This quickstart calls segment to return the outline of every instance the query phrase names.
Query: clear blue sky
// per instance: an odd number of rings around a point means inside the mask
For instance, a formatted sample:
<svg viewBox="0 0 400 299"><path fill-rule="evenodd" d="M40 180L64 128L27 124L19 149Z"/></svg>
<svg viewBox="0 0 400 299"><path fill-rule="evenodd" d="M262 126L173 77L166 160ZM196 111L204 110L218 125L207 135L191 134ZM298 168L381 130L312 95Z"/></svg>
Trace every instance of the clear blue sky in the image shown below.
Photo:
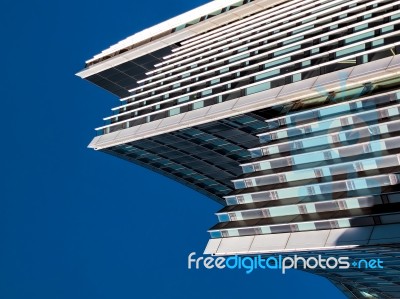
<svg viewBox="0 0 400 299"><path fill-rule="evenodd" d="M345 298L338 290L323 279L307 273L291 271L286 276L274 271L258 271L248 275L241 271L189 271L186 266L188 253L195 251L201 254L208 240L207 229L217 221L213 213L220 208L216 203L174 182L135 165L86 148L94 134L94 129L118 102L114 96L74 76L82 67L86 59L133 33L202 4L207 1L159 0L147 1L105 0L87 1L21 1L3 0L0 13L1 51L1 70L0 91L2 102L0 223L0 299L73 299L177 298L242 298L246 296L258 298Z"/></svg>

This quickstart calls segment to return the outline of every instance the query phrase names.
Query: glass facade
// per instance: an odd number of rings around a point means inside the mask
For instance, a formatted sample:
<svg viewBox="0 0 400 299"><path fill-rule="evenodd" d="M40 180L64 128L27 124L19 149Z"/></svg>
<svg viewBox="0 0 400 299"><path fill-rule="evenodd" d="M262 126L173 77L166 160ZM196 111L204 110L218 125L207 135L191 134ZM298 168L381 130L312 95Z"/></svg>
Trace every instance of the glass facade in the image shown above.
<svg viewBox="0 0 400 299"><path fill-rule="evenodd" d="M399 222L400 207L395 196L400 189L400 133L399 102L400 98L399 81L390 79L335 93L328 91L326 97L305 100L273 107L256 113L261 115L272 114L272 110L275 115L265 121L268 127L263 133L258 134L262 146L249 149L253 162L241 164L243 175L233 180L235 190L225 197L227 206L217 213L219 223L210 229L210 235L215 238L270 234L378 225Z"/></svg>
<svg viewBox="0 0 400 299"><path fill-rule="evenodd" d="M106 124L96 129L98 133L94 148L150 169L185 185L215 200L224 207L216 213L219 222L210 229L211 241L241 240L252 237L273 238L286 235L334 233L349 230L393 230L400 226L400 79L398 75L400 51L400 1L386 0L322 0L280 1L261 10L252 6L257 0L241 1L207 15L194 16L192 21L142 42L148 44L189 27L248 4L248 10L241 15L238 9L229 22L166 46L92 75L87 79L121 97L121 105L112 109L114 114L105 118ZM326 277L351 298L400 298L399 239L348 249L330 247L319 250L299 246L299 255L306 257L313 254L351 256L358 259L376 254L388 263L384 271L326 271L317 268L312 272ZM337 79L354 72L363 74L338 83ZM142 45L134 43L121 51L126 51ZM290 92L281 96L281 91L287 88ZM91 63L96 64L118 53ZM244 106L230 104L244 102ZM178 124L171 121L180 117ZM214 109L216 114L207 114ZM385 67L385 74L379 73Z"/></svg>
<svg viewBox="0 0 400 299"><path fill-rule="evenodd" d="M276 88L288 84L392 56L400 51L398 7L391 1L351 1L354 5L344 1L325 1L321 4L315 3L299 8L297 3L288 2L279 9L284 10L296 8L291 16L283 19L277 17L277 11L270 13L276 17L268 18L269 14L261 11L260 16L251 16L247 22L243 20L236 26L230 23L230 33L221 40L221 35L228 32L223 31L208 35L216 40L212 44L206 39L195 42L187 41L189 46L178 49L146 78L142 80L142 86L134 88L131 95L124 98L125 104L113 109L117 114L105 118L107 125L98 128L100 133L105 134L194 110L248 95ZM310 14L314 16L305 20L302 16Z"/></svg>
<svg viewBox="0 0 400 299"><path fill-rule="evenodd" d="M232 10L245 4L246 4L251 2L255 0L241 0L231 5L218 10L211 13L192 20L190 22L180 25L175 28L158 34L158 35L134 44L117 51L113 53L91 61L86 63L85 67L89 67L106 60L117 55L128 51L146 44L150 42L161 38L201 22L205 20L210 19L216 16L221 14Z"/></svg>
<svg viewBox="0 0 400 299"><path fill-rule="evenodd" d="M240 162L250 158L248 148L256 145L258 141L256 134L262 132L267 126L263 118L254 114L247 114L181 130L115 146L109 147L102 151L135 163L150 169L181 183L204 194L220 203L224 204L222 197L234 189L231 180L240 174Z"/></svg>

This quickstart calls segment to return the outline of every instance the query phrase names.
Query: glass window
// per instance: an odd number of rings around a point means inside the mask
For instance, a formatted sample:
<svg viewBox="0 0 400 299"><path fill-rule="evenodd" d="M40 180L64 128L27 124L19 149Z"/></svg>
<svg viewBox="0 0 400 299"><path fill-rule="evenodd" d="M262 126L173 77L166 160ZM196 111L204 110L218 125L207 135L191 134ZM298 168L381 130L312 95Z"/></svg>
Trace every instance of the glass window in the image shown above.
<svg viewBox="0 0 400 299"><path fill-rule="evenodd" d="M241 189L246 188L246 186L244 182L245 181L235 181L234 183L235 189Z"/></svg>
<svg viewBox="0 0 400 299"><path fill-rule="evenodd" d="M380 216L382 224L395 223L399 223L400 221L400 214L392 214L394 215L390 215Z"/></svg>
<svg viewBox="0 0 400 299"><path fill-rule="evenodd" d="M171 116L176 115L180 113L180 108L178 108L180 107L169 110L169 115Z"/></svg>
<svg viewBox="0 0 400 299"><path fill-rule="evenodd" d="M253 166L251 165L246 165L242 166L242 169L244 173L249 173L254 171Z"/></svg>
<svg viewBox="0 0 400 299"><path fill-rule="evenodd" d="M212 85L216 84L220 82L220 78L216 78L218 79L214 79L210 81L211 86Z"/></svg>
<svg viewBox="0 0 400 299"><path fill-rule="evenodd" d="M336 53L336 57L338 58L341 57L355 53L366 50L365 49L365 44L361 45L359 45L345 49L337 51Z"/></svg>
<svg viewBox="0 0 400 299"><path fill-rule="evenodd" d="M303 231L314 230L316 229L315 224L312 222L307 222L305 223L298 223L298 227L299 231Z"/></svg>
<svg viewBox="0 0 400 299"><path fill-rule="evenodd" d="M292 33L293 35L295 34L306 31L310 29L314 28L314 25L309 25L311 26L306 26L306 27L295 30L294 29ZM313 18L309 19L311 21L312 19Z"/></svg>
<svg viewBox="0 0 400 299"><path fill-rule="evenodd" d="M268 211L270 211L270 215L273 217L288 215L294 215L299 214L299 211L298 206L296 206L292 205L294 206L289 206L272 208Z"/></svg>
<svg viewBox="0 0 400 299"><path fill-rule="evenodd" d="M368 32L358 35L345 39L344 42L346 44L354 43L354 42L369 38L374 36L374 32L373 31L369 31L371 32Z"/></svg>
<svg viewBox="0 0 400 299"><path fill-rule="evenodd" d="M320 49L318 48L313 48L315 49L311 49L311 54L315 54L320 52Z"/></svg>
<svg viewBox="0 0 400 299"><path fill-rule="evenodd" d="M202 97L203 96L206 96L212 94L212 89L207 89L209 90L205 90L201 92Z"/></svg>
<svg viewBox="0 0 400 299"><path fill-rule="evenodd" d="M180 98L176 101L179 103L182 103L188 101L189 100L189 96L185 96Z"/></svg>
<svg viewBox="0 0 400 299"><path fill-rule="evenodd" d="M297 41L303 40L304 38L304 36L301 36L294 38L283 42L282 44L285 45L293 43Z"/></svg>
<svg viewBox="0 0 400 299"><path fill-rule="evenodd" d="M274 70L260 74L255 76L255 81L257 81L268 78L275 76L279 74L280 74L280 70L279 69L275 69L277 70Z"/></svg>
<svg viewBox="0 0 400 299"><path fill-rule="evenodd" d="M363 19L368 19L372 17L372 14L370 13L365 15L364 14Z"/></svg>
<svg viewBox="0 0 400 299"><path fill-rule="evenodd" d="M394 25L389 25L391 26L387 26L381 29L382 33L385 33L394 31Z"/></svg>
<svg viewBox="0 0 400 299"><path fill-rule="evenodd" d="M287 53L292 52L301 48L301 45L298 45L288 48L280 50L275 52L274 55L276 57Z"/></svg>
<svg viewBox="0 0 400 299"><path fill-rule="evenodd" d="M249 57L250 54L248 53L246 54L245 54L229 59L230 64L232 62L233 62L244 59L248 57Z"/></svg>
<svg viewBox="0 0 400 299"><path fill-rule="evenodd" d="M359 25L354 27L354 31L360 31L364 29L367 29L368 28L368 24L361 24L363 25Z"/></svg>
<svg viewBox="0 0 400 299"><path fill-rule="evenodd" d="M235 229L230 229L225 232L227 232L229 237L239 236L239 231L241 230Z"/></svg>
<svg viewBox="0 0 400 299"><path fill-rule="evenodd" d="M300 81L301 79L301 74L294 74L293 77L292 81L293 79L293 83L294 82Z"/></svg>
<svg viewBox="0 0 400 299"><path fill-rule="evenodd" d="M384 44L384 39L379 39L374 41L373 40L372 45L374 47L376 47Z"/></svg>
<svg viewBox="0 0 400 299"><path fill-rule="evenodd" d="M234 205L238 204L237 199L236 201L236 197L229 197L225 199L228 206L229 205Z"/></svg>
<svg viewBox="0 0 400 299"><path fill-rule="evenodd" d="M391 21L392 20L400 19L400 13L398 13L390 17Z"/></svg>
<svg viewBox="0 0 400 299"><path fill-rule="evenodd" d="M221 232L219 231L212 231L211 233L210 231L211 238L221 238L222 236Z"/></svg>
<svg viewBox="0 0 400 299"><path fill-rule="evenodd" d="M306 19L300 22L303 24L310 22L317 19L316 18L315 16L313 17L311 17Z"/></svg>
<svg viewBox="0 0 400 299"><path fill-rule="evenodd" d="M246 95L254 94L255 93L270 89L270 82L265 82L267 83L264 83L257 85L246 88Z"/></svg>
<svg viewBox="0 0 400 299"><path fill-rule="evenodd" d="M324 42L328 40L329 40L329 36L325 36L320 38L320 42Z"/></svg>
<svg viewBox="0 0 400 299"><path fill-rule="evenodd" d="M219 223L220 222L226 222L230 221L230 219L228 215L229 214L218 214Z"/></svg>
<svg viewBox="0 0 400 299"><path fill-rule="evenodd" d="M286 63L292 60L291 59L290 57L287 57L277 60L264 64L264 69L268 69L278 65Z"/></svg>

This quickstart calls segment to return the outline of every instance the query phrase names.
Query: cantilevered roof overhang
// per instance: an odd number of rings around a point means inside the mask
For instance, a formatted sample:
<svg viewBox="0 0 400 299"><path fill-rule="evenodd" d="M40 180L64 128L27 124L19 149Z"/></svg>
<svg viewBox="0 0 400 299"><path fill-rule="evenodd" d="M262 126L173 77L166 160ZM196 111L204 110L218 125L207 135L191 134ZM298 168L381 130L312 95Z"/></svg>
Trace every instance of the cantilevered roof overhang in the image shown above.
<svg viewBox="0 0 400 299"><path fill-rule="evenodd" d="M145 77L145 73L155 68L154 65L162 61L163 56L170 54L172 49L176 48L177 44L187 39L229 23L260 11L284 1L280 0L257 0L250 2L231 11L223 13L212 18L204 20L192 26L173 32L174 28L189 22L223 8L224 8L239 2L236 0L220 0L208 3L188 12L135 34L117 43L101 53L86 61L86 67L76 75L93 83L111 92L120 97L124 97L130 95L129 90L138 86L137 82Z"/></svg>

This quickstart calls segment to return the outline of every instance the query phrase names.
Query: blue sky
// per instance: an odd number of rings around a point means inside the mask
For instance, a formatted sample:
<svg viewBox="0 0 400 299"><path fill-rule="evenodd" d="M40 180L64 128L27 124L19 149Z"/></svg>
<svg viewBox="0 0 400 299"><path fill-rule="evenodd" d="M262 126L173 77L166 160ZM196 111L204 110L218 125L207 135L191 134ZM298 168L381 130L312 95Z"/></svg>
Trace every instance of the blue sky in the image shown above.
<svg viewBox="0 0 400 299"><path fill-rule="evenodd" d="M0 30L2 39L0 92L2 100L1 135L2 173L0 203L0 297L5 299L156 298L240 298L246 296L270 298L345 298L339 291L325 280L313 275L296 271L283 275L276 271L258 271L248 275L241 271L224 270L192 271L187 270L187 256L191 251L202 252L208 240L207 229L217 222L214 213L221 207L209 199L177 183L142 168L118 159L86 148L94 134L93 129L118 101L116 97L75 76L86 60L112 44L140 30L202 4L207 1L128 1L124 0L106 1L19 1L3 0L0 15Z"/></svg>

